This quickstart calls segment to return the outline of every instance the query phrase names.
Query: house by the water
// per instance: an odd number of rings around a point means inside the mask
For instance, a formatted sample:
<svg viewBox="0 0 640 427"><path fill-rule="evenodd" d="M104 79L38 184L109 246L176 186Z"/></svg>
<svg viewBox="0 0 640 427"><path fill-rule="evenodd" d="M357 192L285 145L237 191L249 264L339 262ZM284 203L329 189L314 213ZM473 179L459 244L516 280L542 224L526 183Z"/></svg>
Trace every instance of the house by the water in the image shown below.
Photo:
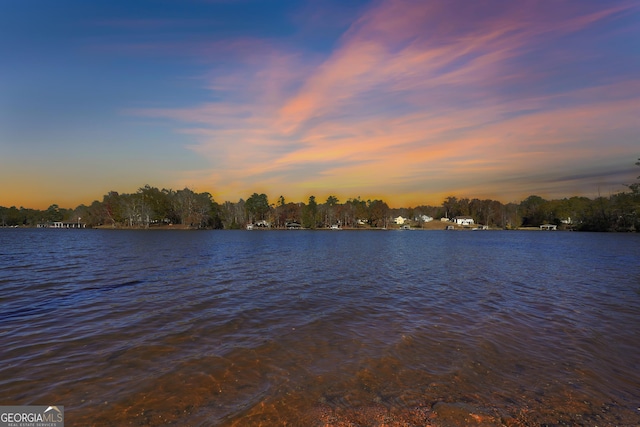
<svg viewBox="0 0 640 427"><path fill-rule="evenodd" d="M47 228L68 229L73 229L86 228L86 224L79 221L75 222L57 221L50 221L43 223L38 223L37 226L39 228Z"/></svg>
<svg viewBox="0 0 640 427"><path fill-rule="evenodd" d="M455 224L465 226L469 226L474 224L474 221L472 217L468 216L457 216L452 219Z"/></svg>

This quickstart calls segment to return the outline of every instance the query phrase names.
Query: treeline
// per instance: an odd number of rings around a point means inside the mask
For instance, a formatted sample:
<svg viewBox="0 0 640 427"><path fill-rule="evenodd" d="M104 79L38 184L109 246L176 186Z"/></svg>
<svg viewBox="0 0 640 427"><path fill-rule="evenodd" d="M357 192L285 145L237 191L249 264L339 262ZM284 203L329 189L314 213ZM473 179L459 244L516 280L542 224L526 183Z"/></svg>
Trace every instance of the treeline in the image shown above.
<svg viewBox="0 0 640 427"><path fill-rule="evenodd" d="M415 227L420 227L432 218L436 221L443 217L470 216L476 223L498 228L534 227L547 223L577 230L604 231L640 231L640 192L636 190L593 199L578 197L550 200L533 195L518 203L504 203L494 200L487 200L447 197L440 206L423 205L411 208L391 208L382 200L363 200L354 197L342 203L334 195L319 204L313 195L305 202L288 202L282 196L272 205L265 194L254 194L237 202L216 203L209 193L196 193L187 188L176 191L146 186L132 194L122 194L112 191L105 195L102 201L95 201L89 206L81 205L73 209L64 209L55 204L44 210L0 206L0 226L34 226L53 221L81 222L90 227L102 226L136 228L147 228L165 225L183 225L191 228L232 229L242 228L249 224L274 228L284 228L294 223L306 228L325 228L334 225L355 228L384 228L393 224L393 219L402 216Z"/></svg>
<svg viewBox="0 0 640 427"><path fill-rule="evenodd" d="M161 189L147 185L130 194L111 191L89 206L81 205L73 209L64 209L55 204L44 210L0 207L0 226L33 226L56 221L81 222L89 227L105 226L110 227L145 228L180 225L191 228L232 229L243 228L248 224L273 228L284 228L294 225L312 229L329 227L334 225L350 228L382 228L393 225L393 219L402 216L414 227L421 227L432 219L436 221L444 217L468 216L473 218L475 223L497 228L536 227L543 224L554 224L561 228L589 231L640 231L640 182L628 185L628 190L598 198L577 197L549 200L533 195L518 203L502 203L496 200L447 197L440 206L423 205L411 208L391 208L382 200L362 200L358 197L341 202L337 197L331 196L319 203L313 195L305 202L288 202L282 195L273 203L269 202L267 195L254 193L244 201L216 203L210 193L197 193L187 188L181 190ZM636 165L640 166L640 158Z"/></svg>
<svg viewBox="0 0 640 427"><path fill-rule="evenodd" d="M32 226L59 221L84 223L89 227L104 226L136 228L146 228L163 225L178 224L196 228L223 228L218 213L219 208L209 193L197 193L187 188L182 190L160 189L146 185L135 193L129 194L112 191L103 196L102 201L95 200L90 206L81 205L73 209L64 209L55 204L44 210L6 208L0 207L0 222L2 226L13 226L17 225Z"/></svg>

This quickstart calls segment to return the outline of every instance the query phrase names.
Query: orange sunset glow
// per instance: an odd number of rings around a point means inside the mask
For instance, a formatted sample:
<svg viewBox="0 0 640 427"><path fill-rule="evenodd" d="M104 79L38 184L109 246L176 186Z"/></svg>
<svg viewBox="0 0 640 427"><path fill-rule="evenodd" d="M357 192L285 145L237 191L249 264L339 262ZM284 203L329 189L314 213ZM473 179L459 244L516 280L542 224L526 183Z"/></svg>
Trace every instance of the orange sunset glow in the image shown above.
<svg viewBox="0 0 640 427"><path fill-rule="evenodd" d="M38 26L46 18L37 12L19 14L22 25L2 25L2 38L20 40L19 53L4 42L0 94L0 176L4 184L0 194L0 205L43 208L53 203L69 207L99 199L110 190L132 191L145 184L210 192L216 201L236 201L255 192L302 201L311 196L382 198L392 207L441 202L448 195L518 200L535 193L545 197L589 196L618 191L635 179L634 161L640 154L640 54L638 50L640 7L633 1L426 2L403 0L387 0L344 6L340 2L261 5L259 13L230 13L227 23L215 9L191 10L186 5L177 18L160 9L151 13L168 15L140 19L138 12L119 9L54 15L61 25Z"/></svg>

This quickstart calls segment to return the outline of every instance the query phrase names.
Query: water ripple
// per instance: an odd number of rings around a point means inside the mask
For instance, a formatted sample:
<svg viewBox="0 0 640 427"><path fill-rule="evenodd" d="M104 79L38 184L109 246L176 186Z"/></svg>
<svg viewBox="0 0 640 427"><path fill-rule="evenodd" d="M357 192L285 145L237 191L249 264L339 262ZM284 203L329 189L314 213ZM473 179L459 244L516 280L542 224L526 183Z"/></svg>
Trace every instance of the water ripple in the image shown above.
<svg viewBox="0 0 640 427"><path fill-rule="evenodd" d="M433 407L442 400L469 403L516 418L520 407L574 407L575 397L590 404L574 411L585 419L596 419L596 409L616 407L615 419L634 420L639 386L640 276L638 236L569 233L323 232L203 232L0 230L0 341L0 400L8 404L54 401L64 404L72 425L105 421L110 413L120 414L115 423L153 425L155 419L198 425L258 425L264 417L279 425L325 407L336 413L377 406L390 410ZM563 412L568 424L580 421ZM553 422L541 414L540 424Z"/></svg>

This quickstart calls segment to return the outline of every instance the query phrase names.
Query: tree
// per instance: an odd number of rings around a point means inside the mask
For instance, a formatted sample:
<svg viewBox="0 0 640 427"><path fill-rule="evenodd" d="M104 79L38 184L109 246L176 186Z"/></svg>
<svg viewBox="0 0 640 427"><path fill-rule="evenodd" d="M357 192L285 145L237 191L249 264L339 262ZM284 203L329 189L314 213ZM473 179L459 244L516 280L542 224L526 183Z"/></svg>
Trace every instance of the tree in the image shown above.
<svg viewBox="0 0 640 427"><path fill-rule="evenodd" d="M366 202L361 200L360 197L354 198L348 199L346 203L341 206L338 210L338 214L341 220L343 226L357 228L359 224L358 221L361 220L366 221L368 216Z"/></svg>
<svg viewBox="0 0 640 427"><path fill-rule="evenodd" d="M45 214L44 220L53 222L54 221L62 221L63 219L63 215L58 205L56 204L51 204L45 212L44 214Z"/></svg>
<svg viewBox="0 0 640 427"><path fill-rule="evenodd" d="M222 223L218 211L218 207L210 193L206 192L196 194L195 207L195 218L194 224L199 228L222 228Z"/></svg>
<svg viewBox="0 0 640 427"><path fill-rule="evenodd" d="M601 196L592 201L589 205L587 214L585 220L580 226L580 230L587 231L608 231L614 229L612 222L611 207L611 200Z"/></svg>
<svg viewBox="0 0 640 427"><path fill-rule="evenodd" d="M448 196L444 201L443 203L443 207L445 210L445 217L450 219L457 215L456 213L457 209L458 201L456 197L452 196Z"/></svg>
<svg viewBox="0 0 640 427"><path fill-rule="evenodd" d="M640 228L640 224L638 214L638 208L637 197L632 193L622 192L611 196L611 207L614 220L615 223L614 228L621 231L632 231Z"/></svg>
<svg viewBox="0 0 640 427"><path fill-rule="evenodd" d="M142 193L138 192L133 194L126 194L120 195L120 199L125 222L128 227L141 227L148 228L150 223L150 210L147 204L146 204Z"/></svg>
<svg viewBox="0 0 640 427"><path fill-rule="evenodd" d="M18 209L14 206L8 208L0 208L0 222L3 227L8 226L17 226L26 224L26 219L23 214L23 209Z"/></svg>
<svg viewBox="0 0 640 427"><path fill-rule="evenodd" d="M368 223L373 227L382 227L386 228L386 224L387 214L389 209L388 205L384 202L380 200L367 201L368 215Z"/></svg>
<svg viewBox="0 0 640 427"><path fill-rule="evenodd" d="M356 222L355 221L355 208L353 203L349 199L347 202L340 206L338 210L338 214L343 226L350 227L355 227Z"/></svg>
<svg viewBox="0 0 640 427"><path fill-rule="evenodd" d="M82 222L86 223L88 227L98 226L104 224L106 218L104 214L104 208L102 205L102 203L96 200L90 206L86 207L82 205L76 209L76 215L82 218Z"/></svg>
<svg viewBox="0 0 640 427"><path fill-rule="evenodd" d="M536 195L532 195L520 203L520 213L523 218L523 225L530 226L538 226L548 221L547 215L544 208L547 201L544 199Z"/></svg>
<svg viewBox="0 0 640 427"><path fill-rule="evenodd" d="M185 188L176 192L173 198L173 205L181 224L189 226L198 225L201 223L200 212L196 195L191 189L185 187Z"/></svg>
<svg viewBox="0 0 640 427"><path fill-rule="evenodd" d="M259 220L264 220L270 209L270 206L266 194L261 194L253 193L251 197L248 198L245 204L245 208L247 212L249 218L249 222L252 223Z"/></svg>
<svg viewBox="0 0 640 427"><path fill-rule="evenodd" d="M245 202L243 199L239 199L238 203L234 203L227 201L222 205L221 209L221 218L222 226L227 229L239 229L246 221L246 215Z"/></svg>
<svg viewBox="0 0 640 427"><path fill-rule="evenodd" d="M368 214L367 203L359 198L355 199L351 199L350 202L353 207L354 217L353 226L358 226L360 220L364 221L368 221Z"/></svg>
<svg viewBox="0 0 640 427"><path fill-rule="evenodd" d="M628 185L632 192L635 196L640 196L640 182L638 182ZM640 158L638 158L638 160L635 164L636 166L640 166ZM640 176L639 177L638 175L637 180L640 180Z"/></svg>
<svg viewBox="0 0 640 427"><path fill-rule="evenodd" d="M470 215L469 208L470 202L468 198L458 199L453 196L448 196L443 203L443 207L445 208L445 213L446 217L451 218L458 216L463 216Z"/></svg>
<svg viewBox="0 0 640 427"><path fill-rule="evenodd" d="M325 215L325 221L326 225L332 225L336 224L337 218L336 220L337 206L339 202L337 197L330 195L327 199L324 205Z"/></svg>
<svg viewBox="0 0 640 427"><path fill-rule="evenodd" d="M294 222L300 224L302 223L302 209L304 205L301 203L290 202L285 205L284 210L284 219L285 217L284 226L288 223Z"/></svg>
<svg viewBox="0 0 640 427"><path fill-rule="evenodd" d="M171 199L176 195L173 191L164 189L162 191L155 187L146 185L137 191L142 194L143 200L149 211L150 219L151 223L172 222L176 220L173 210L172 201Z"/></svg>
<svg viewBox="0 0 640 427"><path fill-rule="evenodd" d="M278 200L275 210L276 227L281 227L285 225L287 220L286 215L286 202L284 196L281 195Z"/></svg>
<svg viewBox="0 0 640 427"><path fill-rule="evenodd" d="M110 191L107 195L104 196L102 204L104 209L104 214L107 219L111 224L114 228L118 223L121 223L124 219L123 208L123 204L119 193L114 191Z"/></svg>
<svg viewBox="0 0 640 427"><path fill-rule="evenodd" d="M303 227L308 228L315 229L317 226L317 220L318 206L314 196L312 194L309 198L308 203L303 210L303 217L302 219L303 223Z"/></svg>

